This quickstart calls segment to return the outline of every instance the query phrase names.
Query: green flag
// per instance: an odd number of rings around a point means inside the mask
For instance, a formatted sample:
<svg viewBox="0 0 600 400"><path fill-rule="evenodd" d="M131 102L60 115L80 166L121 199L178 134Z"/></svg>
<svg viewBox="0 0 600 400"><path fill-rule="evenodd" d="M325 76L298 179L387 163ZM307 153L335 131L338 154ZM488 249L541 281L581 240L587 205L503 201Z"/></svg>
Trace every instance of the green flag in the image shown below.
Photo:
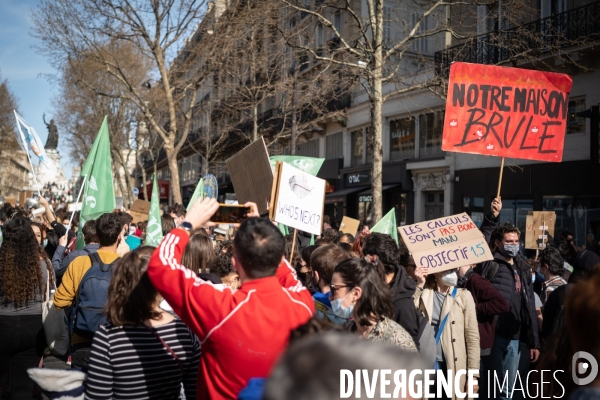
<svg viewBox="0 0 600 400"><path fill-rule="evenodd" d="M189 211L191 207L195 202L198 198L203 198L204 196L204 186L203 179L201 178L197 185L190 201L188 205L186 210Z"/></svg>
<svg viewBox="0 0 600 400"><path fill-rule="evenodd" d="M391 235L398 245L398 232L396 223L395 208L392 208L377 224L370 229L371 232L373 232Z"/></svg>
<svg viewBox="0 0 600 400"><path fill-rule="evenodd" d="M309 246L311 246L315 244L314 235L315 234L311 234L311 239L309 243Z"/></svg>
<svg viewBox="0 0 600 400"><path fill-rule="evenodd" d="M80 214L80 220L76 248L81 250L85 245L82 233L82 229L86 221L96 219L104 213L112 213L116 207L112 171L112 167L110 147L110 141L107 118L106 115L82 170L82 176L85 176L84 194L82 200L82 208Z"/></svg>
<svg viewBox="0 0 600 400"><path fill-rule="evenodd" d="M156 174L154 174L150 209L149 210L147 230L145 244L151 246L158 247L163 238L161 218L160 207L160 202L158 186L156 176Z"/></svg>
<svg viewBox="0 0 600 400"><path fill-rule="evenodd" d="M283 224L279 223L278 222L278 227L283 236L287 236L289 235L289 231L287 226Z"/></svg>
<svg viewBox="0 0 600 400"><path fill-rule="evenodd" d="M316 176L325 160L324 158L319 158L299 156L271 156L270 159L271 167L274 169L277 161L281 161L288 164L293 166L311 175Z"/></svg>

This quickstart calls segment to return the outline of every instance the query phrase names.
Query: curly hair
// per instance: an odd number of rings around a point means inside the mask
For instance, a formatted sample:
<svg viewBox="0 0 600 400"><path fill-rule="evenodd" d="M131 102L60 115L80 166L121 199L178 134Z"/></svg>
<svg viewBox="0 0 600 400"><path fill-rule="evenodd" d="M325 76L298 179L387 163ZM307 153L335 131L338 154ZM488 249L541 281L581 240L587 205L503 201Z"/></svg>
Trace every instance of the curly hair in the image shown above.
<svg viewBox="0 0 600 400"><path fill-rule="evenodd" d="M376 255L383 264L386 274L396 273L400 267L400 260L401 254L398 246L392 237L388 234L372 233L369 235L364 237L363 241L362 252L363 255Z"/></svg>
<svg viewBox="0 0 600 400"><path fill-rule="evenodd" d="M16 308L26 306L35 299L36 294L45 294L45 285L40 267L40 259L47 260L32 230L30 220L17 216L3 226L3 242L0 248L0 288L3 293L2 305L13 304ZM47 261L47 266L51 264Z"/></svg>
<svg viewBox="0 0 600 400"><path fill-rule="evenodd" d="M209 268L211 273L215 274L221 278L227 277L230 274L236 272L233 266L231 255L222 253L212 259L209 263Z"/></svg>
<svg viewBox="0 0 600 400"><path fill-rule="evenodd" d="M139 325L147 319L159 319L161 314L153 309L158 296L158 292L149 279L147 272L147 268L151 255L155 248L151 246L143 246L128 253L117 261L113 268L112 278L108 290L108 299L103 312L112 325L121 326L126 324Z"/></svg>

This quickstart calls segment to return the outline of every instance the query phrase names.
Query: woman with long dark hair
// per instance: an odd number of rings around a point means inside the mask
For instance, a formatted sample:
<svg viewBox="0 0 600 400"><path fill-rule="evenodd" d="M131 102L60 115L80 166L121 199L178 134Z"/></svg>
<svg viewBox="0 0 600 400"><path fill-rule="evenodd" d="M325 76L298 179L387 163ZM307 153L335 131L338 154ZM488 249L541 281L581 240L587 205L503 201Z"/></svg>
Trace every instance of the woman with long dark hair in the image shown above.
<svg viewBox="0 0 600 400"><path fill-rule="evenodd" d="M196 382L200 351L199 342L180 319L174 317L159 307L162 298L150 281L147 272L148 262L155 247L143 246L127 254L115 264L108 292L108 300L104 310L109 323L101 326L94 336L89 364L86 392L86 399L121 399L126 398L179 399L181 384L183 383L186 398L192 399L196 397Z"/></svg>
<svg viewBox="0 0 600 400"><path fill-rule="evenodd" d="M342 262L335 268L330 285L330 296L332 311L340 318L353 318L349 329L360 336L371 340L389 343L411 351L417 351L416 345L408 332L393 320L393 309L391 292L384 280L385 273L381 262L374 260L368 262L363 259L352 258Z"/></svg>
<svg viewBox="0 0 600 400"><path fill-rule="evenodd" d="M50 287L54 287L51 266L29 220L17 216L3 226L3 242L0 248L0 382L4 383L6 375L10 371L10 383L11 399L28 399L32 398L33 383L27 375L27 369L37 366L46 345L42 323L42 303L46 298L46 285L48 281Z"/></svg>

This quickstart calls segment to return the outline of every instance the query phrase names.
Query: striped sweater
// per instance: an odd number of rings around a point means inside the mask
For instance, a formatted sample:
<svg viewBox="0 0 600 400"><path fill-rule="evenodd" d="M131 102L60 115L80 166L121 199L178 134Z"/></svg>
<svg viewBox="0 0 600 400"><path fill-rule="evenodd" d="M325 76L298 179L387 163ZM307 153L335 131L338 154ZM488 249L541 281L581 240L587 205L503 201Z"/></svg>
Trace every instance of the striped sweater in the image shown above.
<svg viewBox="0 0 600 400"><path fill-rule="evenodd" d="M94 336L87 379L86 399L179 399L181 384L183 382L186 398L191 399L196 398L196 381L200 352L200 346L198 341L181 320L176 319L169 323L152 328L177 355L183 367L183 372L176 360L155 335L144 326L115 326L109 325L101 326Z"/></svg>

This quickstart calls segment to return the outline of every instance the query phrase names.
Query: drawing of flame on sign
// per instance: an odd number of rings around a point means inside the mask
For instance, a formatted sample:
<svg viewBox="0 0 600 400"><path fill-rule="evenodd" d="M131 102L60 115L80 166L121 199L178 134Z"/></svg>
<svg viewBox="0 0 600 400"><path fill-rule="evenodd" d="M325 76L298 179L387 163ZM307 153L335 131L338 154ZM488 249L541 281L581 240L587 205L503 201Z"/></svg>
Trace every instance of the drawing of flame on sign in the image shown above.
<svg viewBox="0 0 600 400"><path fill-rule="evenodd" d="M494 149L494 145L492 144L488 144L487 147L488 150L492 150Z"/></svg>
<svg viewBox="0 0 600 400"><path fill-rule="evenodd" d="M483 137L483 132L481 130L477 130L475 134L479 140Z"/></svg>
<svg viewBox="0 0 600 400"><path fill-rule="evenodd" d="M310 189L308 186L307 177L303 175L299 176L295 175L290 178L289 183L290 187L294 193L298 198L302 199L310 195L312 191L312 186Z"/></svg>
<svg viewBox="0 0 600 400"><path fill-rule="evenodd" d="M538 133L539 129L535 126L534 126L531 131L534 133Z"/></svg>
<svg viewBox="0 0 600 400"><path fill-rule="evenodd" d="M451 120L449 125L452 127L454 127L458 125L457 121L454 119Z"/></svg>

